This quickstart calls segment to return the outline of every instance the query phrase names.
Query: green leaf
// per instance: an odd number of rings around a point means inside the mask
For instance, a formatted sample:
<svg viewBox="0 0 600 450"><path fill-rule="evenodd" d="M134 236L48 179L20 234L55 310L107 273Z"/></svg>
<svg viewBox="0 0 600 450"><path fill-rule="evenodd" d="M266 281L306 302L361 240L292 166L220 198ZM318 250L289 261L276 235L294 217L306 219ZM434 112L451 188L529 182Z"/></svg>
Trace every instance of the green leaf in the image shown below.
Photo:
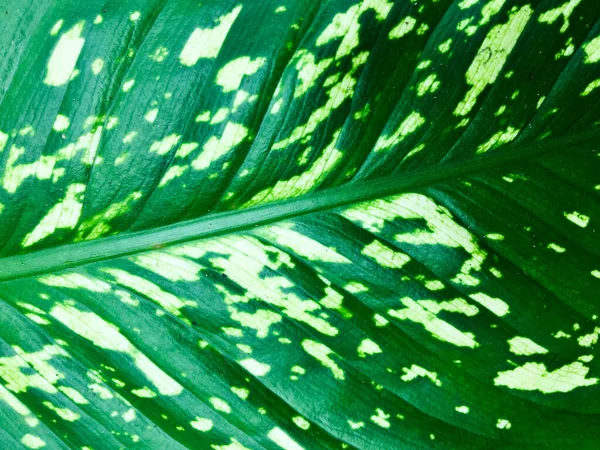
<svg viewBox="0 0 600 450"><path fill-rule="evenodd" d="M105 1L40 0L31 8L10 0L0 8L0 369L0 436L2 448L87 449L216 449L595 449L600 435L600 368L597 347L600 331L600 201L600 7L596 0L431 0L232 1L150 0Z"/></svg>

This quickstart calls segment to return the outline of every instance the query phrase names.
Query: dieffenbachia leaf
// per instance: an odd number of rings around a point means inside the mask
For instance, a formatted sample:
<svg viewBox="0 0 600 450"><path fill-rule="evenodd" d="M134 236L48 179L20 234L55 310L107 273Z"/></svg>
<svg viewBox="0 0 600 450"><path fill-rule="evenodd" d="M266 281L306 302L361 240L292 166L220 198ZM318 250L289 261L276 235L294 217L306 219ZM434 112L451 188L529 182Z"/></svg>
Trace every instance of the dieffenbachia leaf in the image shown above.
<svg viewBox="0 0 600 450"><path fill-rule="evenodd" d="M600 438L600 369L597 346L600 335L600 129L600 6L596 0L280 0L58 0L6 0L0 7L0 437L2 449L331 449L596 449Z"/></svg>

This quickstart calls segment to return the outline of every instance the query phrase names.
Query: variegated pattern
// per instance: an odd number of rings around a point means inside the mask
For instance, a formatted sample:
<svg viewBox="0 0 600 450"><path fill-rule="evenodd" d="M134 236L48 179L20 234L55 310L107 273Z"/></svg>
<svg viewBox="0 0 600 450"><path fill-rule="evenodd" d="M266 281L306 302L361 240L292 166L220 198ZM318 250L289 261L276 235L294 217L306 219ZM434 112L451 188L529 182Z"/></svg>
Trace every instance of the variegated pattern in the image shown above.
<svg viewBox="0 0 600 450"><path fill-rule="evenodd" d="M89 0L7 0L0 8L0 398L0 449L307 449L596 449L600 438L600 370L597 347L600 331L600 147L600 4L595 0Z"/></svg>

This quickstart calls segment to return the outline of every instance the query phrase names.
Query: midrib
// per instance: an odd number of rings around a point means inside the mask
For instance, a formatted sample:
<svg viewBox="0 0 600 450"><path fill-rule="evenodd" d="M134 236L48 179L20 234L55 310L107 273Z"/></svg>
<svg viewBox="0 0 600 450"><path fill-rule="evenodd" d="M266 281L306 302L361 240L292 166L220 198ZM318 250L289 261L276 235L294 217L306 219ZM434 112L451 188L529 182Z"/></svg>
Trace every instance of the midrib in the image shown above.
<svg viewBox="0 0 600 450"><path fill-rule="evenodd" d="M388 177L335 187L293 199L276 202L243 210L212 214L200 218L150 230L123 234L91 241L75 243L0 259L0 282L53 272L63 269L101 261L192 241L236 232L312 213L350 205L374 199L387 197L407 192L482 171L493 170L540 155L571 148L577 144L578 148L597 145L600 134L600 130L593 130L550 141L540 141L525 145L519 143L508 145L503 149L461 163L435 167L399 176Z"/></svg>

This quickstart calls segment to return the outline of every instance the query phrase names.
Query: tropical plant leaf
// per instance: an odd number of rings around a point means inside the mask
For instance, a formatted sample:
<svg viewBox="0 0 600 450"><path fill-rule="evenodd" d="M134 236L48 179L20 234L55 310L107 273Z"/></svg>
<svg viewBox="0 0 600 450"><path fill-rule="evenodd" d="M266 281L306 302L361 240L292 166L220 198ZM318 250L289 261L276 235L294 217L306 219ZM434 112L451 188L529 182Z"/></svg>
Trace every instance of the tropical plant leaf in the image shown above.
<svg viewBox="0 0 600 450"><path fill-rule="evenodd" d="M596 0L379 0L283 1L217 0L36 1L9 0L1 6L0 71L0 437L3 449L323 449L596 449L600 433L600 370L596 346L600 332L600 241L596 232L600 216L600 6Z"/></svg>

